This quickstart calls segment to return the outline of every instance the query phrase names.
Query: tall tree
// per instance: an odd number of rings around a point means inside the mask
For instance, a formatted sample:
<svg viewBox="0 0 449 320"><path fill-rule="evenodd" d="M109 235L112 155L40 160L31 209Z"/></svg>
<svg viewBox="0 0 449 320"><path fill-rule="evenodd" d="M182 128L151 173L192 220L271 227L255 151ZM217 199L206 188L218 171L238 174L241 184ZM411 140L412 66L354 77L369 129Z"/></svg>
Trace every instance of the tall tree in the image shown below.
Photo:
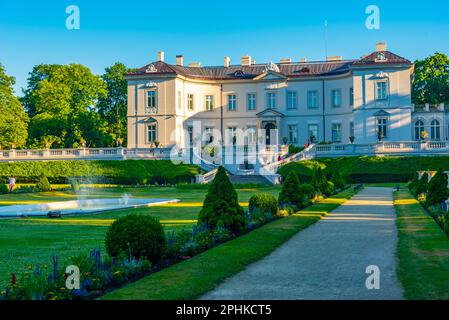
<svg viewBox="0 0 449 320"><path fill-rule="evenodd" d="M99 147L112 145L115 137L108 133L107 121L98 115L97 105L99 100L107 98L107 90L106 85L100 77L93 74L87 67L77 64L69 65L43 65L35 67L28 80L28 87L25 91L23 101L31 118L30 129L30 145L37 147L61 146L66 147L77 147L85 145L89 147Z"/></svg>
<svg viewBox="0 0 449 320"><path fill-rule="evenodd" d="M432 104L449 103L449 60L447 55L438 52L433 55L423 60L419 60L415 62L415 72L412 90L412 101L416 104L423 104L428 103Z"/></svg>
<svg viewBox="0 0 449 320"><path fill-rule="evenodd" d="M26 142L28 134L27 131L29 119L18 98L14 95L13 86L15 83L15 78L7 75L3 66L0 63L0 141L0 148L10 148L23 147Z"/></svg>
<svg viewBox="0 0 449 320"><path fill-rule="evenodd" d="M117 144L124 144L126 140L127 116L127 82L123 77L130 71L123 63L117 62L112 66L105 69L105 73L102 78L106 84L108 93L107 97L103 97L99 99L98 108L99 114L108 121L110 130L116 137L117 141Z"/></svg>

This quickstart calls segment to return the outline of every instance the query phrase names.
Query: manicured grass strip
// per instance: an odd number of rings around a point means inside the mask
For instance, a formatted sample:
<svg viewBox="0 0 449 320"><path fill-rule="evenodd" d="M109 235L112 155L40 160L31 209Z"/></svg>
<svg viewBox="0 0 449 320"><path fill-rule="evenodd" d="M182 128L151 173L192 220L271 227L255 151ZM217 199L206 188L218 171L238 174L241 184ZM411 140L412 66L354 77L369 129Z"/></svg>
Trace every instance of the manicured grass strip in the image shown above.
<svg viewBox="0 0 449 320"><path fill-rule="evenodd" d="M112 292L101 298L105 300L165 300L196 299L214 288L225 279L243 270L248 264L257 261L266 256L297 233L318 221L321 217L337 207L355 194L352 188L303 210L305 214L298 214L277 220L243 236L209 250L189 260L179 263L161 271L153 274L127 286Z"/></svg>
<svg viewBox="0 0 449 320"><path fill-rule="evenodd" d="M395 193L395 207L398 215L397 224L399 233L399 237L397 253L399 259L398 276L401 282L405 292L405 298L412 300L445 300L449 299L449 283L448 279L449 271L449 240L441 229L406 189L399 192Z"/></svg>

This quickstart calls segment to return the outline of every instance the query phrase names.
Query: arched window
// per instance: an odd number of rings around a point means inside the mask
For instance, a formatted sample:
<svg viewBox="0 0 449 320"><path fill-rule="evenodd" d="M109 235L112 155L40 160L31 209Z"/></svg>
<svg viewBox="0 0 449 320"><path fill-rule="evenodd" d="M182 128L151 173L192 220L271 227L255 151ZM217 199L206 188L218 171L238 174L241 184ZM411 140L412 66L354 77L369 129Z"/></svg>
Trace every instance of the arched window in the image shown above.
<svg viewBox="0 0 449 320"><path fill-rule="evenodd" d="M438 120L433 120L431 123L431 140L440 140L441 137L440 132L440 124Z"/></svg>
<svg viewBox="0 0 449 320"><path fill-rule="evenodd" d="M421 134L424 130L425 132L424 125L423 121L419 120L415 122L415 140L419 141L422 140L422 136Z"/></svg>

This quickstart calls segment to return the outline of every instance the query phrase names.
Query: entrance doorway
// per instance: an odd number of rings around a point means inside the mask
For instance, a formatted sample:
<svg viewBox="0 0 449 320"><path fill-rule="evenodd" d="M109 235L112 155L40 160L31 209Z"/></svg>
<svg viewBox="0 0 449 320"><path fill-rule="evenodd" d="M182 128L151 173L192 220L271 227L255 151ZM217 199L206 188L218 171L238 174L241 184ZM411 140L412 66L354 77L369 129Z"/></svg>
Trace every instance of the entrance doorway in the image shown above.
<svg viewBox="0 0 449 320"><path fill-rule="evenodd" d="M269 123L265 125L266 142L266 146L270 146L271 144L271 130L277 129L276 128L276 127L273 123Z"/></svg>

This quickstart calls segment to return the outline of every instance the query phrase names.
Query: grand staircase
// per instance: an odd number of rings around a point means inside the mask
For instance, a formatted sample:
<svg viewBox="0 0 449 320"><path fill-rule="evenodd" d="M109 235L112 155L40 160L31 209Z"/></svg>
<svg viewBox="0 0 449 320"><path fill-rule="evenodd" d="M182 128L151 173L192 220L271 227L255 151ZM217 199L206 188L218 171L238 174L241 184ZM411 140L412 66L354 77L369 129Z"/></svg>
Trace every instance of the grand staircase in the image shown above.
<svg viewBox="0 0 449 320"><path fill-rule="evenodd" d="M312 145L297 154L291 155L279 161L265 164L258 164L251 168L242 169L235 165L224 166L232 183L237 184L272 184L270 185L280 184L280 177L277 173L278 168L291 162L310 160L316 157L316 146ZM197 183L207 184L213 180L217 171L217 165L213 165L202 161L202 168L208 171L206 174L197 176Z"/></svg>

